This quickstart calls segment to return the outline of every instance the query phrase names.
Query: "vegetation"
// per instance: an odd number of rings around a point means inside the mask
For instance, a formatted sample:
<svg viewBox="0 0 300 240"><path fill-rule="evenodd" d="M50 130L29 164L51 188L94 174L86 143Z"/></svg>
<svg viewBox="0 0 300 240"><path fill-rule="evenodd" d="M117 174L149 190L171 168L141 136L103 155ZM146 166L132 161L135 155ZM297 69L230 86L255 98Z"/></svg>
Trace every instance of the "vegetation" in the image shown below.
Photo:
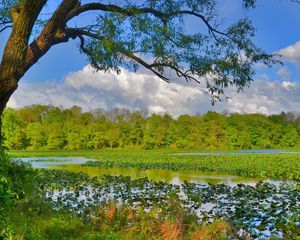
<svg viewBox="0 0 300 240"><path fill-rule="evenodd" d="M245 177L279 179L286 179L300 181L300 154L250 154L237 154L229 152L223 155L189 155L187 150L187 155L177 154L178 150L140 150L106 149L108 150L94 151L11 151L12 156L17 157L41 157L84 156L98 160L96 161L90 161L82 166L87 166L103 168L120 167L132 167L140 169L161 169L193 171L211 172L224 173L233 175L237 175Z"/></svg>
<svg viewBox="0 0 300 240"><path fill-rule="evenodd" d="M164 204L165 208L153 208L150 213L143 208L135 208L130 204L117 205L110 201L94 202L94 207L88 208L86 204L81 204L76 211L72 211L74 205L67 205L69 200L59 200L60 197L54 198L56 192L63 188L73 188L81 182L84 190L93 180L95 188L100 180L88 178L81 174L73 174L56 171L40 171L34 170L29 166L17 161L10 161L4 153L0 158L5 163L1 169L0 196L0 239L96 239L110 240L117 239L151 239L155 240L182 239L202 239L198 236L206 236L210 239L228 239L232 234L230 225L223 221L217 221L212 224L199 224L196 217L172 198ZM101 186L109 186L109 179L102 181ZM63 194L63 198L68 196ZM158 187L164 185L158 184Z"/></svg>
<svg viewBox="0 0 300 240"><path fill-rule="evenodd" d="M143 112L132 112L122 109L116 109L107 112L100 110L92 112L83 112L80 108L75 106L69 109L63 109L51 106L33 105L16 110L8 108L4 111L3 124L4 146L10 149L21 149L36 150L43 149L56 150L63 149L70 150L116 148L142 148L146 149L163 148L175 148L236 149L285 148L295 146L298 138L299 118L294 115L284 113L277 115L267 116L256 114L236 114L224 115L213 112L209 112L201 116L193 116L183 115L174 120L169 114L148 116Z"/></svg>
<svg viewBox="0 0 300 240"><path fill-rule="evenodd" d="M83 165L90 166L103 168L104 167L135 167L141 169L158 169L181 170L187 170L224 173L248 177L252 177L278 179L287 179L300 181L300 175L299 171L300 167L300 155L267 154L257 155L253 154L241 155L228 155L188 156L174 156L152 155L148 153L145 153L144 157L138 157L138 155L132 156L122 157L118 155L111 154L111 157L100 157L100 161L91 161Z"/></svg>
<svg viewBox="0 0 300 240"><path fill-rule="evenodd" d="M1 217L0 234L1 239L118 239L188 240L211 239L248 239L259 238L278 239L282 237L286 239L296 239L299 235L300 197L299 184L282 184L278 186L268 183L259 183L255 186L249 186L241 184L234 187L230 187L223 184L217 185L204 185L185 182L181 187L167 183L150 181L146 178L142 179L132 180L128 177L114 177L110 176L89 178L86 174L67 172L56 170L32 170L29 166L7 161L11 164L16 164L20 176L31 176L23 184L22 188L27 189L30 185L30 195L24 193L17 198L10 194L11 192L18 193L19 183L11 181L10 187L9 200L6 205L1 205L2 213ZM12 170L16 167L10 167L6 169ZM3 177L6 172L2 171Z"/></svg>
<svg viewBox="0 0 300 240"><path fill-rule="evenodd" d="M81 173L77 173L49 170L43 170L38 186L43 190L44 201L52 204L53 209L68 216L74 216L73 225L69 226L62 220L54 219L50 225L58 227L55 236L62 236L60 230L67 229L73 234L78 234L79 230L73 226L81 226L80 221L86 223L80 234L84 233L85 229L90 229L96 235L103 231L107 236L116 236L112 239L123 239L120 234L124 234L125 239L198 239L240 239L269 238L277 239L281 236L285 239L296 239L299 234L299 205L300 201L299 184L282 184L278 187L269 183L259 183L254 187L241 184L234 187L230 187L223 184L217 185L206 185L186 183L181 186L160 182L153 182L145 179L132 180L128 177L118 177L106 176L102 178L96 177L90 178ZM206 224L214 222L212 226ZM198 213L196 217L194 210Z"/></svg>

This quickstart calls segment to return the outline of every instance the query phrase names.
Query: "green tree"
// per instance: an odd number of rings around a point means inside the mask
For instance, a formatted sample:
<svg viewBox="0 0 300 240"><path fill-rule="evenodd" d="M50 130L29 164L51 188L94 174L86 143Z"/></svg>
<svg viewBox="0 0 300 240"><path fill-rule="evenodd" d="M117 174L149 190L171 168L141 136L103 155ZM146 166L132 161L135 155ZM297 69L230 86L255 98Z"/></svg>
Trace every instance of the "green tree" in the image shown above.
<svg viewBox="0 0 300 240"><path fill-rule="evenodd" d="M288 124L285 129L285 133L282 138L280 142L280 145L284 147L293 147L295 144L297 140L298 136L296 128L291 124Z"/></svg>
<svg viewBox="0 0 300 240"><path fill-rule="evenodd" d="M10 148L11 144L10 143L10 139L13 137L14 133L15 130L18 125L18 122L16 112L14 109L8 108L4 111L2 119L2 127L3 131L2 132L4 139L3 145L8 148Z"/></svg>
<svg viewBox="0 0 300 240"><path fill-rule="evenodd" d="M53 123L49 125L48 125L47 129L48 135L47 144L47 148L51 150L57 149L61 149L63 148L65 143L64 138L63 130L61 125L57 123Z"/></svg>
<svg viewBox="0 0 300 240"><path fill-rule="evenodd" d="M142 143L144 135L145 125L145 120L141 114L140 112L133 112L129 117L129 118L128 122L130 123L129 142L133 145L139 145Z"/></svg>
<svg viewBox="0 0 300 240"><path fill-rule="evenodd" d="M174 144L178 148L185 148L189 146L190 142L189 143L189 138L193 124L193 121L191 116L186 115L182 115L176 120L178 121L172 121L170 125L168 133L167 140L168 145L170 144Z"/></svg>
<svg viewBox="0 0 300 240"><path fill-rule="evenodd" d="M205 139L207 147L218 148L223 148L226 141L226 135L225 130L227 125L226 118L222 115L218 113L209 111L209 112L202 116L202 120L205 124L202 130L205 136L204 140Z"/></svg>
<svg viewBox="0 0 300 240"><path fill-rule="evenodd" d="M122 147L124 147L130 144L130 140L132 140L128 137L130 136L131 128L129 121L121 120L118 125L119 131L119 145Z"/></svg>
<svg viewBox="0 0 300 240"><path fill-rule="evenodd" d="M109 146L108 139L103 133L104 132L97 132L94 136L91 142L94 149L101 149Z"/></svg>
<svg viewBox="0 0 300 240"><path fill-rule="evenodd" d="M0 117L10 97L17 88L19 81L33 65L43 57L53 46L67 42L73 39L78 39L81 52L87 54L93 67L99 70L111 70L120 71L120 66L125 65L135 70L140 66L147 68L163 80L169 81L169 69L185 80L199 82L202 76L211 76L211 81L207 80L206 84L212 96L214 102L228 85L236 85L239 89L249 85L254 74L253 65L258 62L269 64L274 62L271 56L266 54L253 44L251 38L254 33L254 28L247 19L241 19L226 28L220 28L217 8L218 0L146 0L141 5L139 1L109 1L109 3L97 1L82 4L80 0L72 0L50 1L54 10L51 14L42 12L48 0L6 0L0 2L0 34L7 30L11 32L5 45L0 66ZM199 32L189 32L184 20L189 17L203 25L207 28L199 28ZM255 0L242 0L245 9L254 7ZM90 23L86 18L82 22L80 17L89 12L96 13L84 16L90 16ZM80 28L77 23L81 21ZM33 36L36 31L37 35Z"/></svg>
<svg viewBox="0 0 300 240"><path fill-rule="evenodd" d="M27 137L29 140L29 146L28 148L32 150L37 150L46 147L47 142L46 133L41 123L39 122L32 122L34 123L29 123L26 129L26 133Z"/></svg>
<svg viewBox="0 0 300 240"><path fill-rule="evenodd" d="M10 149L23 149L25 148L27 144L27 140L26 135L24 131L24 126L27 123L21 120L20 120L18 116L18 112L12 109L9 108L5 110L2 121L3 125L3 131L4 139L3 146Z"/></svg>
<svg viewBox="0 0 300 240"><path fill-rule="evenodd" d="M229 148L238 149L251 149L252 147L252 141L250 133L248 124L244 115L238 114L233 114L228 118L227 122L226 137L227 141L227 145ZM253 124L256 125L256 123Z"/></svg>
<svg viewBox="0 0 300 240"><path fill-rule="evenodd" d="M84 142L82 138L85 131L85 130L84 126L79 125L75 125L71 128L73 129L69 129L69 132L65 134L65 136L66 144L65 149L72 150L76 150L83 149L84 147Z"/></svg>
<svg viewBox="0 0 300 240"><path fill-rule="evenodd" d="M167 143L167 138L168 130L172 121L171 115L165 114L163 116L156 114L154 114L148 118L146 122L145 132L144 143L145 148L150 149L154 147L161 148L167 146L168 142Z"/></svg>
<svg viewBox="0 0 300 240"><path fill-rule="evenodd" d="M17 150L24 149L27 147L27 140L26 135L24 131L20 126L16 126L16 127L13 134L10 138L7 144L8 144L9 149L13 149Z"/></svg>

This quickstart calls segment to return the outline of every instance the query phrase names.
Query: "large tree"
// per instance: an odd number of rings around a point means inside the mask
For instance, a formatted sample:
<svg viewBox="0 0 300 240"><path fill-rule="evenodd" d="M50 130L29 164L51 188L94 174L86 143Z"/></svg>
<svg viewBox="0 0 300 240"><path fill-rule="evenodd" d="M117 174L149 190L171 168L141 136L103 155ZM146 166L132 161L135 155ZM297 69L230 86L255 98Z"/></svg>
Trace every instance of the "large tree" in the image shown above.
<svg viewBox="0 0 300 240"><path fill-rule="evenodd" d="M77 39L81 52L87 54L92 66L99 70L111 70L120 71L120 66L124 65L135 71L139 66L143 66L165 81L170 81L170 76L178 76L187 81L205 82L209 91L212 95L212 101L216 100L228 85L235 85L239 89L249 85L254 73L253 64L260 61L269 64L273 61L270 55L266 54L253 44L251 40L255 31L248 19L242 19L226 27L219 27L218 0L154 0L90 1L68 0L53 1L41 0L1 0L0 5L0 34L8 30L10 34L5 46L0 67L0 116L10 97L17 88L19 81L29 69L55 45ZM240 0L244 8L254 7L255 0ZM86 16L81 22L80 17L87 12L92 12L89 24ZM52 8L56 4L54 12L44 14L47 5ZM197 27L192 30L185 25L191 22Z"/></svg>

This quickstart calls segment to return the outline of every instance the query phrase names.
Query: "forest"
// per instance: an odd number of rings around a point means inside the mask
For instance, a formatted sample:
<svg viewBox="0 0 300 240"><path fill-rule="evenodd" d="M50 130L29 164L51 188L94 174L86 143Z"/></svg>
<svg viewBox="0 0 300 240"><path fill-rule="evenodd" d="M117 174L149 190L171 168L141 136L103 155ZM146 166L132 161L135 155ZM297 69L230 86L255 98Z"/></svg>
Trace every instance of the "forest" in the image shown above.
<svg viewBox="0 0 300 240"><path fill-rule="evenodd" d="M176 148L231 149L251 149L284 148L297 146L300 130L300 117L295 113L282 113L274 115L247 114L207 112L206 114L193 116L185 115L174 118L168 114L154 114L150 115L145 111L131 111L124 109L115 108L109 111L99 109L89 112L83 112L81 108L76 106L66 109L60 107L41 105L33 105L18 109L6 108L4 112L3 123L4 146L10 150L74 150L116 148L139 148L143 149Z"/></svg>

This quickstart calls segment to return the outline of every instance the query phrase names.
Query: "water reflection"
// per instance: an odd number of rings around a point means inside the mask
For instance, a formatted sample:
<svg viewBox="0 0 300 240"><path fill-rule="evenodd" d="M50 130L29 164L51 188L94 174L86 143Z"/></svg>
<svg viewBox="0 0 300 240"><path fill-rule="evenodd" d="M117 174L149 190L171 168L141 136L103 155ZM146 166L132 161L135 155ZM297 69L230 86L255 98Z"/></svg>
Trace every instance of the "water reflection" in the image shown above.
<svg viewBox="0 0 300 240"><path fill-rule="evenodd" d="M232 186L242 183L255 186L254 185L262 179L246 178L237 176L229 175L223 175L216 173L211 173L196 171L175 171L163 169L151 169L143 170L136 168L122 168L118 167L106 168L99 168L84 166L79 166L74 164L72 165L61 165L51 166L51 168L68 170L74 172L83 172L92 177L97 176L109 175L116 176L130 176L133 180L147 177L149 180L158 181L162 181L178 185L185 181L204 184L219 184L223 183Z"/></svg>
<svg viewBox="0 0 300 240"><path fill-rule="evenodd" d="M54 165L56 166L61 165L77 164L77 165L86 163L86 162L92 160L82 157L40 157L37 157L33 158L15 158L12 160L20 160L24 162L28 162L31 163L32 167L35 168L49 168Z"/></svg>
<svg viewBox="0 0 300 240"><path fill-rule="evenodd" d="M212 173L196 171L186 170L180 170L176 171L164 169L151 169L143 170L136 168L117 167L105 168L83 166L80 165L92 159L81 157L42 158L41 156L40 158L20 158L20 160L31 163L34 168L45 168L62 169L74 172L82 172L92 177L95 176L111 175L114 176L130 176L133 180L147 177L149 179L155 181L162 181L178 185L185 181L203 184L219 184L223 183L231 186L235 186L240 183L254 186L255 184L264 179L251 178L247 178L238 176L222 174L218 173Z"/></svg>

